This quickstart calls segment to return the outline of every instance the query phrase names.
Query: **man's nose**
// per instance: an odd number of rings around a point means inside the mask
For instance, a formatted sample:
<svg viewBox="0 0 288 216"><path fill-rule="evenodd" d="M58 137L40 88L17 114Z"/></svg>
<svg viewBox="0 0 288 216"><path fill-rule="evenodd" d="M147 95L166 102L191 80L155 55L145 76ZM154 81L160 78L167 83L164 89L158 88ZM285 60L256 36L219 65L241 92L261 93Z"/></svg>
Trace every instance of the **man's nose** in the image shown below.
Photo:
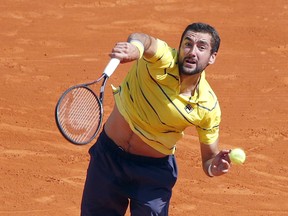
<svg viewBox="0 0 288 216"><path fill-rule="evenodd" d="M190 55L188 56L195 56L196 55L197 47L195 45L190 48L192 49L190 49L188 54Z"/></svg>

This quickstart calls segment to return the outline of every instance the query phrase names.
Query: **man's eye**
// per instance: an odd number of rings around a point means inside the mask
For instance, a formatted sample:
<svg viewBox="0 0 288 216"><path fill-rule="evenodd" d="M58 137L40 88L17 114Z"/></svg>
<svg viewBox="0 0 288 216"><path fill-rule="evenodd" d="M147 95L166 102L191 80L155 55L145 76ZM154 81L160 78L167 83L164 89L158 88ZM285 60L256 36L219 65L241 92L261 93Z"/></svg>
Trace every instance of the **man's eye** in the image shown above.
<svg viewBox="0 0 288 216"><path fill-rule="evenodd" d="M206 48L206 46L202 45L198 46L198 49L201 50L205 50Z"/></svg>

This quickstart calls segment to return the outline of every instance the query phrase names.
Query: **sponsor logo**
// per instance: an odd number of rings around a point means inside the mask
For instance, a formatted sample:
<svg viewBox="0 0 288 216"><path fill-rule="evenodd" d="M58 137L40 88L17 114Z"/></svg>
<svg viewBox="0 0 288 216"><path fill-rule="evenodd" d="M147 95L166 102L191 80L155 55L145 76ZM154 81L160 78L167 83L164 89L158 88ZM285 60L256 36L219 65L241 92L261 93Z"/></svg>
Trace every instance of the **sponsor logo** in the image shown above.
<svg viewBox="0 0 288 216"><path fill-rule="evenodd" d="M188 104L185 106L185 110L188 114L192 112L193 111L193 107L189 104Z"/></svg>

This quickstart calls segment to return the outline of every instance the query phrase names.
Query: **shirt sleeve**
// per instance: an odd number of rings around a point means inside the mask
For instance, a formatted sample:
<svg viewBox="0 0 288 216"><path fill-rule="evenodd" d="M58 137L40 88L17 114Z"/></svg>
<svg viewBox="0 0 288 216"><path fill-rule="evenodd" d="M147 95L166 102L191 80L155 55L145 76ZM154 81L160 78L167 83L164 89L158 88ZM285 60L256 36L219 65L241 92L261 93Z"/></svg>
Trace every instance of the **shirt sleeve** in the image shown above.
<svg viewBox="0 0 288 216"><path fill-rule="evenodd" d="M157 50L154 56L148 59L149 58L144 58L147 62L151 63L150 67L161 68L167 68L175 66L173 65L174 61L177 51L174 49L170 47L169 47L167 43L159 39L157 39Z"/></svg>
<svg viewBox="0 0 288 216"><path fill-rule="evenodd" d="M196 127L199 137L199 140L201 143L208 144L208 145L213 143L218 139L219 135L219 127L221 120L221 112L220 107L218 101L214 109L212 110L207 110L203 119L200 125Z"/></svg>

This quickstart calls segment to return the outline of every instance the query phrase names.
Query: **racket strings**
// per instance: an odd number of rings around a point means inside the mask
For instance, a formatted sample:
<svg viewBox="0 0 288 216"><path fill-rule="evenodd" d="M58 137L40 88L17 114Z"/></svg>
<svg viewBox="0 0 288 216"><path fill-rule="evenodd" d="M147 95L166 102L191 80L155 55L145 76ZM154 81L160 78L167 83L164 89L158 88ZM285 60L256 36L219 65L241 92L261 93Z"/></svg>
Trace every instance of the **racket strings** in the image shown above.
<svg viewBox="0 0 288 216"><path fill-rule="evenodd" d="M91 122L93 120L91 119L94 115L93 110L94 106L93 102L95 102L94 97L89 97L90 93L89 95L87 91L77 91L74 96L75 98L71 104L69 115L69 118L71 122L71 124L76 126L75 128L76 130L84 128L87 128L89 118ZM97 102L96 105L97 107Z"/></svg>
<svg viewBox="0 0 288 216"><path fill-rule="evenodd" d="M82 88L76 88L66 94L64 98L62 99L62 103L59 107L58 113L59 119L59 123L63 130L70 139L78 143L84 143L90 141L93 137L101 123L102 108L97 97L89 90L86 88L80 87Z"/></svg>

